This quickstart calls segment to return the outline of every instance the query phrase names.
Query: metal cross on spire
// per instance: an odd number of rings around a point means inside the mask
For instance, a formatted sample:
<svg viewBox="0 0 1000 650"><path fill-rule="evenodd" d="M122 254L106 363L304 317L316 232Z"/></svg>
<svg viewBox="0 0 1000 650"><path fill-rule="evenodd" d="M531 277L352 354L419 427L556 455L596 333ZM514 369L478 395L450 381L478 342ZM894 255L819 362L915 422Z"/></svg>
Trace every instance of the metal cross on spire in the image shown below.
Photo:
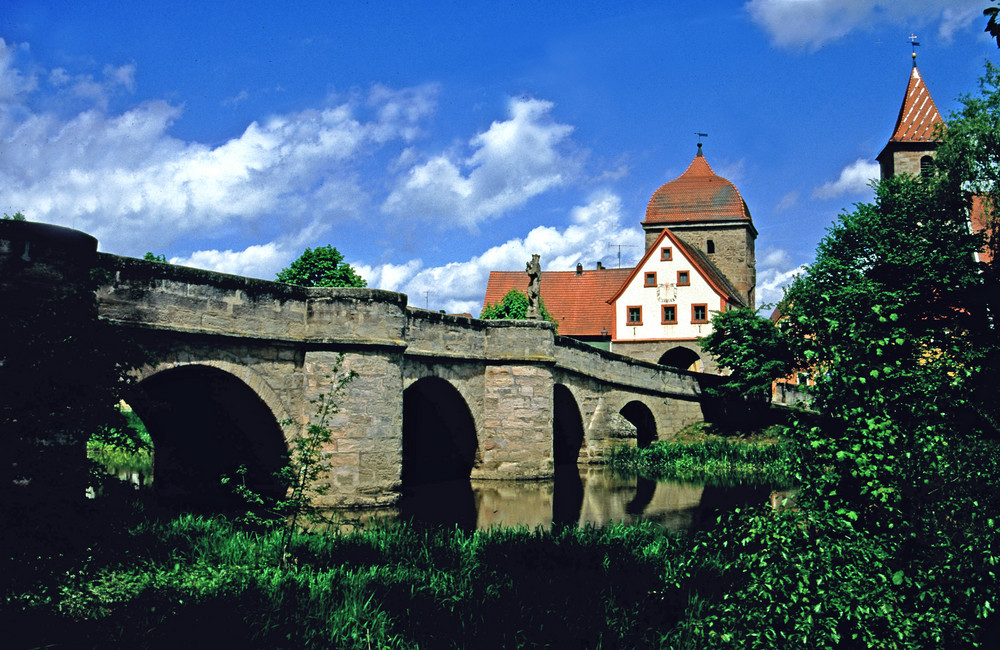
<svg viewBox="0 0 1000 650"><path fill-rule="evenodd" d="M915 34L911 33L908 39L911 43L913 66L916 67L916 47L920 45Z"/></svg>

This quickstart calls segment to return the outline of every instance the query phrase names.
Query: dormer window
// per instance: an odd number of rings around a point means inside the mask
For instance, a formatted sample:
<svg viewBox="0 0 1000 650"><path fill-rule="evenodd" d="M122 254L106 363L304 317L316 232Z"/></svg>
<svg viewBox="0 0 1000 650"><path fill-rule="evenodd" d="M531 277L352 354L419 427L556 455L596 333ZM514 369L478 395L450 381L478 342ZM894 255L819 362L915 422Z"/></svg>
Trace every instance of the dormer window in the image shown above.
<svg viewBox="0 0 1000 650"><path fill-rule="evenodd" d="M690 286L690 271L677 271L677 286Z"/></svg>
<svg viewBox="0 0 1000 650"><path fill-rule="evenodd" d="M644 275L644 287L655 287L657 283L656 280L656 272L646 272Z"/></svg>
<svg viewBox="0 0 1000 650"><path fill-rule="evenodd" d="M672 247L661 247L661 261L672 261Z"/></svg>

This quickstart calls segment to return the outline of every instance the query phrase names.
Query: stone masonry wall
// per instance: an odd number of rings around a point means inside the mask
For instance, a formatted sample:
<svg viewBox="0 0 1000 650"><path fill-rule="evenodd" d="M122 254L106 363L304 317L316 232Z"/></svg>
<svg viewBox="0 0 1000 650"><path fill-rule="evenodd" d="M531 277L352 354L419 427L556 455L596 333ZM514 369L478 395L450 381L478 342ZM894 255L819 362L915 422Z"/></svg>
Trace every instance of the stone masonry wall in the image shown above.
<svg viewBox="0 0 1000 650"><path fill-rule="evenodd" d="M659 436L668 436L695 415L700 397L698 382L692 375L602 351L556 336L550 323L539 321L485 321L408 308L406 295L377 290L304 288L104 254L97 256L97 272L105 278L96 292L99 317L125 326L150 343L160 360L145 373L184 364L210 365L235 375L261 397L278 419L290 416L294 423L285 433L294 437L315 415L311 402L330 389L339 353L344 355L343 372L354 371L358 375L336 399L340 410L327 423L334 435L323 453L330 470L324 480L330 489L321 502L331 506L385 505L399 496L402 459L402 396L404 388L423 376L439 377L456 387L473 415L479 447L473 476L483 478L533 478L552 475L553 391L557 380L569 388L580 408L586 439L581 461L599 461L621 427L615 416L628 401L642 401L655 416Z"/></svg>

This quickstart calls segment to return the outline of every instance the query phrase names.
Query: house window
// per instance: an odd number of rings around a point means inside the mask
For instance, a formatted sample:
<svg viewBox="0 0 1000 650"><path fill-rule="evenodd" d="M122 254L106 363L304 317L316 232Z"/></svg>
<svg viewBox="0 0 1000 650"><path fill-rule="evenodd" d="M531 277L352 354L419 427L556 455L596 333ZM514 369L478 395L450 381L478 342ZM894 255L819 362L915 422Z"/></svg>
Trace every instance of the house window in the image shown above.
<svg viewBox="0 0 1000 650"><path fill-rule="evenodd" d="M706 253L711 254L715 253L715 245L714 240L709 239L706 243Z"/></svg>
<svg viewBox="0 0 1000 650"><path fill-rule="evenodd" d="M707 304L692 304L692 323L708 323L708 311Z"/></svg>
<svg viewBox="0 0 1000 650"><path fill-rule="evenodd" d="M642 306L629 306L627 309L627 325L634 326L642 325Z"/></svg>
<svg viewBox="0 0 1000 650"><path fill-rule="evenodd" d="M671 304L662 306L662 318L661 320L662 324L677 324L677 310L676 305Z"/></svg>
<svg viewBox="0 0 1000 650"><path fill-rule="evenodd" d="M672 261L672 247L662 247L661 250L661 261Z"/></svg>
<svg viewBox="0 0 1000 650"><path fill-rule="evenodd" d="M656 287L656 272L646 272L644 276L644 287Z"/></svg>
<svg viewBox="0 0 1000 650"><path fill-rule="evenodd" d="M690 271L677 271L677 286L690 286Z"/></svg>

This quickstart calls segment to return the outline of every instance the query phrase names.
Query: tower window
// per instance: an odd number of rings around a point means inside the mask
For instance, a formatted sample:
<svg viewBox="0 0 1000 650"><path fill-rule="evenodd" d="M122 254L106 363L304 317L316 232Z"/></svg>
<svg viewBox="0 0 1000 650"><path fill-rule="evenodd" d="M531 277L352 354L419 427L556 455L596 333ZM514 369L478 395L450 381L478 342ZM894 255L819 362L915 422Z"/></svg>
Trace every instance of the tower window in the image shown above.
<svg viewBox="0 0 1000 650"><path fill-rule="evenodd" d="M714 240L709 239L706 243L706 252L710 254L716 253L715 252L715 245Z"/></svg>
<svg viewBox="0 0 1000 650"><path fill-rule="evenodd" d="M920 174L922 178L926 178L930 176L933 172L933 166L934 164L933 157L929 155L926 155L920 158Z"/></svg>

